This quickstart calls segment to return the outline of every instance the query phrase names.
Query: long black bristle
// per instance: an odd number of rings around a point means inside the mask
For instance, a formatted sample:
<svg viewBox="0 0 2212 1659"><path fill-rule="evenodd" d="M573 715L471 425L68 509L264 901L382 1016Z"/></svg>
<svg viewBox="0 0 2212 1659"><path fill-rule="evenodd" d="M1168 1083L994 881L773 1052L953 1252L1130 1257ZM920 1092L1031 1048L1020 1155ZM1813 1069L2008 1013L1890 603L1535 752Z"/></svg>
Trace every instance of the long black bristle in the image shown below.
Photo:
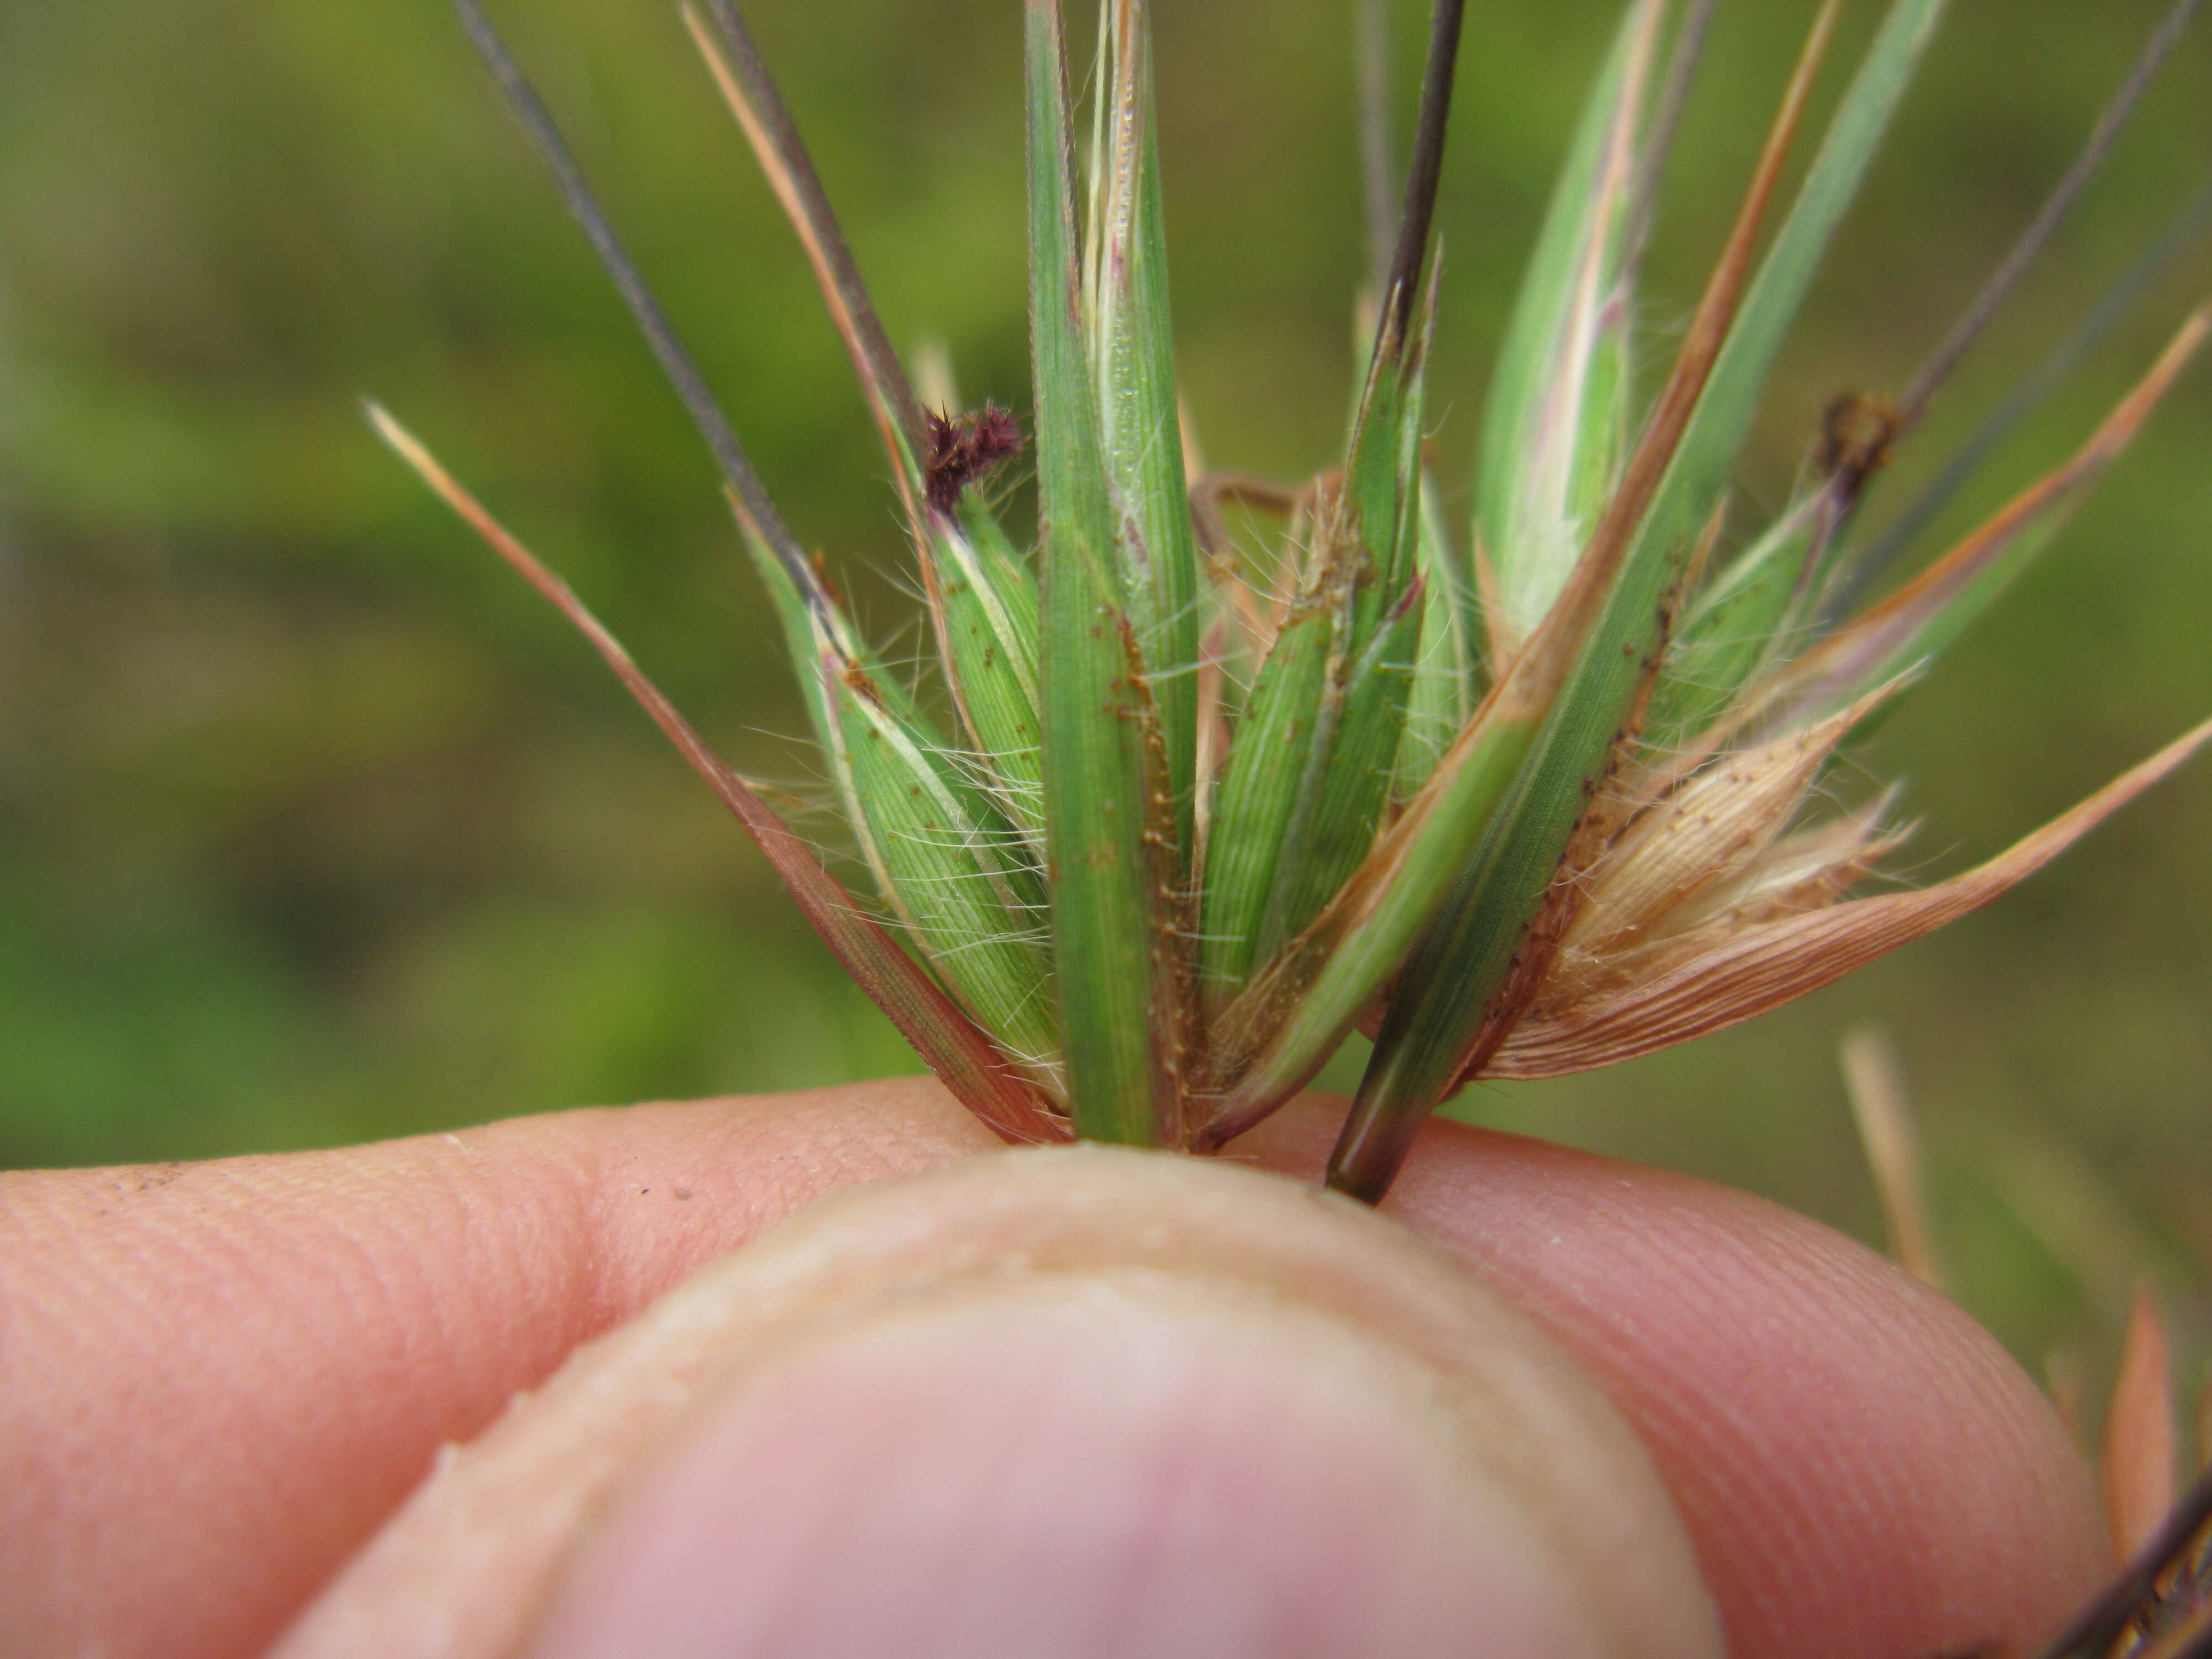
<svg viewBox="0 0 2212 1659"><path fill-rule="evenodd" d="M1992 275L1930 355L1905 394L1884 410L1879 457L1884 460L1924 417L1938 390L1993 321L2018 284L2051 241L2058 228L2112 148L2156 74L2201 5L2201 0L2175 0L2138 55L2124 81L2095 123L2085 144ZM1846 465L1832 471L1823 484L1800 588L1810 588L1837 540L1856 515L1876 465ZM1834 584L1820 609L1824 619L1832 622L1862 595L1905 544L1893 532L1873 554L1858 558L1849 573ZM1957 485L1946 483L1944 499Z"/></svg>
<svg viewBox="0 0 2212 1659"><path fill-rule="evenodd" d="M2204 1535L2212 1525L2212 1472L2206 1473L2185 1492L2159 1530L2130 1565L2040 1655L2039 1659L2106 1659L2127 1631L2165 1601L2165 1589L2177 1571L2187 1571L2192 1553L2204 1542Z"/></svg>
<svg viewBox="0 0 2212 1659"><path fill-rule="evenodd" d="M803 214L819 241L836 295L854 320L871 374L884 390L910 447L919 453L926 441L924 415L886 334L806 148L733 0L708 0L708 11L740 82L800 198Z"/></svg>
<svg viewBox="0 0 2212 1659"><path fill-rule="evenodd" d="M730 422L618 238L549 112L499 38L480 0L453 0L469 36L614 284L711 453L728 487L803 593L817 605L828 603L819 579L743 450Z"/></svg>
<svg viewBox="0 0 2212 1659"><path fill-rule="evenodd" d="M1856 562L1822 611L1829 621L1854 611L1869 587L1936 517L2008 435L2033 414L2118 324L2129 317L2173 260L2212 228L2212 179L2208 179L2193 201L2102 296L2080 324L1977 429Z"/></svg>
<svg viewBox="0 0 2212 1659"><path fill-rule="evenodd" d="M1382 330L1400 342L1406 340L1429 243L1439 182L1464 9L1463 0L1436 0L1419 112L1395 248L1382 301Z"/></svg>
<svg viewBox="0 0 2212 1659"><path fill-rule="evenodd" d="M1984 287L1929 357L1897 405L1899 437L1918 423L1941 386L1976 342L2043 250L2112 149L2148 88L2200 6L2201 0L2176 0L2145 46L2124 82L2100 117L2082 149Z"/></svg>

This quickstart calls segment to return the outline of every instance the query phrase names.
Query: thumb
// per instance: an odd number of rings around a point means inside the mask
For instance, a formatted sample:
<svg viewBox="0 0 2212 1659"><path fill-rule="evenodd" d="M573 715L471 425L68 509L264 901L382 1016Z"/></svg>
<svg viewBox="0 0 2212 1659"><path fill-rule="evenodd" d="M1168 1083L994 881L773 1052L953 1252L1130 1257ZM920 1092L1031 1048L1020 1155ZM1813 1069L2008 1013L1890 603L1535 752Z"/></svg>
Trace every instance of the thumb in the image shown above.
<svg viewBox="0 0 2212 1659"><path fill-rule="evenodd" d="M1372 1212L1270 1175L1158 1154L1079 1146L994 1154L830 1200L689 1280L630 1325L586 1349L472 1447L454 1453L277 1648L282 1659L456 1659L850 1654L1227 1659L1307 1653L1717 1656L1719 1629L1680 1523L1643 1450L1598 1389L1548 1338L1449 1261Z"/></svg>

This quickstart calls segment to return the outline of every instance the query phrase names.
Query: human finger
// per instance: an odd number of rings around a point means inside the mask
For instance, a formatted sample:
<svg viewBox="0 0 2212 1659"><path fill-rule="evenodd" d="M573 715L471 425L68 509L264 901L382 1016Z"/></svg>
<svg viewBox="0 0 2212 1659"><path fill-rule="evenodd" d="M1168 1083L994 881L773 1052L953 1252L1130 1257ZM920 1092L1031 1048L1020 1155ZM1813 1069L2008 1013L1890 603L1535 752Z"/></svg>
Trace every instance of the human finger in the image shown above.
<svg viewBox="0 0 2212 1659"><path fill-rule="evenodd" d="M917 1659L1297 1659L1342 1654L1700 1659L1720 1653L1718 1627L1679 1521L1646 1455L1596 1386L1534 1324L1413 1235L1350 1201L1236 1166L1096 1146L998 1153L831 1200L697 1275L640 1319L580 1353L541 1394L447 1463L277 1649L281 1659L584 1659L830 1656L896 1651Z"/></svg>
<svg viewBox="0 0 2212 1659"><path fill-rule="evenodd" d="M10 1654L214 1659L257 1653L428 1473L441 1446L472 1438L581 1343L629 1318L675 1282L831 1188L910 1172L997 1143L941 1091L913 1079L785 1095L557 1114L343 1151L119 1169L0 1176L0 1593Z"/></svg>
<svg viewBox="0 0 2212 1659"><path fill-rule="evenodd" d="M1968 1652L2027 1653L2091 1592L2107 1558L2085 1462L2043 1395L1991 1337L1952 1303L1887 1260L1803 1216L1735 1189L1524 1139L1443 1124L1429 1133L1385 1208L1449 1250L1554 1334L1599 1379L1651 1452L1694 1539L1735 1655L1887 1659ZM1273 1120L1237 1149L1283 1170L1312 1178L1325 1160L1334 1127L1327 1114L1301 1113Z"/></svg>

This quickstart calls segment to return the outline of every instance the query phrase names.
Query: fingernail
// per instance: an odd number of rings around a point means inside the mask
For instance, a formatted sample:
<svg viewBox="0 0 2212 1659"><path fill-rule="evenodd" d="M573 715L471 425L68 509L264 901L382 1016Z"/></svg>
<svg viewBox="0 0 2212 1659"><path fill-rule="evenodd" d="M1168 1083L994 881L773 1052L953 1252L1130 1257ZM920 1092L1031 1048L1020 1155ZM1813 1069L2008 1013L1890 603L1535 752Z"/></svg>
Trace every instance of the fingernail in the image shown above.
<svg viewBox="0 0 2212 1659"><path fill-rule="evenodd" d="M1524 1500L1481 1449L1480 1406L1407 1349L1337 1317L1244 1288L1140 1271L988 1280L842 1322L801 1339L705 1400L621 1495L566 1573L529 1651L535 1659L852 1655L1090 1659L1471 1653L1565 1659L1620 1650L1592 1615Z"/></svg>

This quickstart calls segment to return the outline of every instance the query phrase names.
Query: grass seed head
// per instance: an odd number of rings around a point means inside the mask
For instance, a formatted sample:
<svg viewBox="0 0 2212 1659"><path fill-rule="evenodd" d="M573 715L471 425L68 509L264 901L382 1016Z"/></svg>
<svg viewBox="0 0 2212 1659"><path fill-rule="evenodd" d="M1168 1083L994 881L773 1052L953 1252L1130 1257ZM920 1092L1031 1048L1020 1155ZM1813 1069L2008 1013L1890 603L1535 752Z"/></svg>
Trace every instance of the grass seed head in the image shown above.
<svg viewBox="0 0 2212 1659"><path fill-rule="evenodd" d="M1058 0L1024 3L1036 537L1024 550L981 486L1024 446L1009 411L926 412L884 331L795 128L731 0L685 10L695 40L795 227L869 400L908 520L945 696L915 695L879 663L783 520L477 0L456 0L476 40L708 440L782 626L829 774L874 893L852 895L698 739L576 602L380 410L386 438L586 632L769 854L815 925L952 1091L1008 1139L1083 1136L1211 1150L1287 1100L1356 1027L1376 1045L1330 1171L1343 1190L1379 1199L1425 1115L1471 1078L1549 1076L1615 1062L1753 1018L1998 896L2212 738L2202 726L1994 860L1923 890L1856 893L1901 838L1889 797L1830 806L1838 750L1995 596L2126 446L2212 329L2201 312L2080 452L1877 605L1856 603L1899 538L1861 529L1888 459L2093 173L2197 3L2180 0L2018 246L1900 398L1839 398L1771 523L1746 525L1730 480L1774 359L1945 9L1944 0L1894 0L1850 75L1793 198L1783 191L1839 9L1819 7L1732 232L1669 368L1639 394L1637 267L1711 4L1631 0L1579 125L1491 379L1468 525L1451 523L1426 451L1428 360L1444 270L1432 231L1463 6L1438 0L1397 216L1371 214L1371 343L1341 453L1303 487L1206 474L1176 395L1146 5L1103 0L1086 143ZM1361 141L1371 179L1391 128L1371 91ZM1273 526L1249 548L1229 532L1231 510Z"/></svg>

